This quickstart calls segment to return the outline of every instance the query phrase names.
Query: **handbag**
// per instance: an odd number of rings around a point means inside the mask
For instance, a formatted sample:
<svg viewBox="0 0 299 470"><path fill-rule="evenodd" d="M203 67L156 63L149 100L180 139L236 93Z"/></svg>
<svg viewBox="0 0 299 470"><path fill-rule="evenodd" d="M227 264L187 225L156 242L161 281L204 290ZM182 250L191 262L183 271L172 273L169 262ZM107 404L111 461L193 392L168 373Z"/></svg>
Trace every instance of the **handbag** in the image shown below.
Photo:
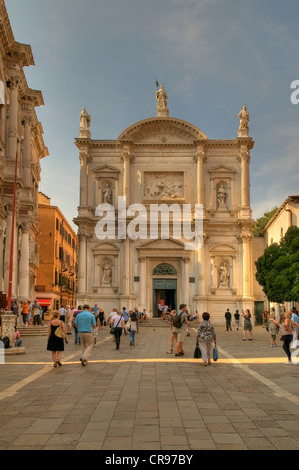
<svg viewBox="0 0 299 470"><path fill-rule="evenodd" d="M126 327L127 331L130 331L131 327L131 320L130 318L126 324Z"/></svg>
<svg viewBox="0 0 299 470"><path fill-rule="evenodd" d="M194 358L199 359L197 358L201 358L201 351L198 343L197 341L194 353Z"/></svg>
<svg viewBox="0 0 299 470"><path fill-rule="evenodd" d="M218 359L218 350L216 346L216 343L215 346L213 350L213 360L216 362Z"/></svg>
<svg viewBox="0 0 299 470"><path fill-rule="evenodd" d="M115 334L116 329L117 329L119 324L122 319L122 317L121 317L118 322L116 326L117 327L112 327L110 330L110 334Z"/></svg>
<svg viewBox="0 0 299 470"><path fill-rule="evenodd" d="M57 337L65 339L66 337L66 336L62 328L62 324L61 324L56 328L55 333L55 334Z"/></svg>

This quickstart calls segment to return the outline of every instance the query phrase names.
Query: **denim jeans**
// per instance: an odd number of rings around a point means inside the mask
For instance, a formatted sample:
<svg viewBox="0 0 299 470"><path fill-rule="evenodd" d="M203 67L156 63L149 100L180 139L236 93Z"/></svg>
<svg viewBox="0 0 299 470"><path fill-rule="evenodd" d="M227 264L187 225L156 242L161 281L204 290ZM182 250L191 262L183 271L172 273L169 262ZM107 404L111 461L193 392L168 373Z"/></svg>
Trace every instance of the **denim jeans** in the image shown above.
<svg viewBox="0 0 299 470"><path fill-rule="evenodd" d="M131 341L133 345L135 342L135 337L136 331L134 331L130 330L129 333L130 343Z"/></svg>
<svg viewBox="0 0 299 470"><path fill-rule="evenodd" d="M77 343L81 344L81 340L79 336L77 328L74 327L75 335L75 342L79 342Z"/></svg>

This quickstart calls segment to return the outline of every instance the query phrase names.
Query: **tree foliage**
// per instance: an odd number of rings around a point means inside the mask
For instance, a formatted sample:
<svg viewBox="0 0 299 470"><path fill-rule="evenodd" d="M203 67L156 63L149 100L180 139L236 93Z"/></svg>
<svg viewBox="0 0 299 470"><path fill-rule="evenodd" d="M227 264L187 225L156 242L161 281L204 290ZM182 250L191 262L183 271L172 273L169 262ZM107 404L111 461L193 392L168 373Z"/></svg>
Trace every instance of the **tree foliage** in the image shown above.
<svg viewBox="0 0 299 470"><path fill-rule="evenodd" d="M257 237L262 236L263 231L265 227L269 221L275 213L277 211L277 207L274 207L272 210L268 211L265 212L263 216L257 219L255 228L253 230L253 236Z"/></svg>
<svg viewBox="0 0 299 470"><path fill-rule="evenodd" d="M257 270L256 275L256 279L261 286L269 301L281 303L287 301L299 301L299 228L295 226L291 226L279 244L275 243L266 248L264 253L255 263Z"/></svg>

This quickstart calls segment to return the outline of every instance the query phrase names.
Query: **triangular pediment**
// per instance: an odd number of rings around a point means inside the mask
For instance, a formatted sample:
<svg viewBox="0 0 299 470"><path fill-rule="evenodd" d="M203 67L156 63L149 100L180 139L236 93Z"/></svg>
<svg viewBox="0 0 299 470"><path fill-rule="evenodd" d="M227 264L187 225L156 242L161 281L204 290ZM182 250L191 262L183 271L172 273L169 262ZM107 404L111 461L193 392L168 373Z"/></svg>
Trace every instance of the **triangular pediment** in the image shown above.
<svg viewBox="0 0 299 470"><path fill-rule="evenodd" d="M192 144L198 140L207 140L207 136L199 129L187 122L179 119L167 117L168 118L156 117L137 122L125 130L117 139L121 142L132 142L138 144L161 144L159 145L168 144Z"/></svg>
<svg viewBox="0 0 299 470"><path fill-rule="evenodd" d="M230 173L235 173L236 171L235 169L225 165L218 165L208 170L210 174L211 173L217 174Z"/></svg>
<svg viewBox="0 0 299 470"><path fill-rule="evenodd" d="M120 170L112 166L107 164L104 164L97 167L92 171L95 173L119 173L120 171Z"/></svg>
<svg viewBox="0 0 299 470"><path fill-rule="evenodd" d="M182 242L178 240L170 239L159 239L155 240L151 240L144 243L138 246L137 249L140 250L146 249L147 250L181 250L185 248L185 244Z"/></svg>

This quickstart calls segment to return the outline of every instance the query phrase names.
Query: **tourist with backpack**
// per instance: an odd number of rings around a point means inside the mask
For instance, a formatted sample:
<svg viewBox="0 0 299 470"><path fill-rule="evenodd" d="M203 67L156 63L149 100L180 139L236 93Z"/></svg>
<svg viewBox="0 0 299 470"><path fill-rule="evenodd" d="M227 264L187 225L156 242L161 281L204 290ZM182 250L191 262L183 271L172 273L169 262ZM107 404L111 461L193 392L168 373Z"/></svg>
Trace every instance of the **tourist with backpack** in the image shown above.
<svg viewBox="0 0 299 470"><path fill-rule="evenodd" d="M184 355L183 348L183 342L186 335L186 330L188 323L187 308L186 304L180 304L180 309L178 313L173 319L173 326L175 327L177 331L177 335L176 352L175 356L182 356Z"/></svg>

